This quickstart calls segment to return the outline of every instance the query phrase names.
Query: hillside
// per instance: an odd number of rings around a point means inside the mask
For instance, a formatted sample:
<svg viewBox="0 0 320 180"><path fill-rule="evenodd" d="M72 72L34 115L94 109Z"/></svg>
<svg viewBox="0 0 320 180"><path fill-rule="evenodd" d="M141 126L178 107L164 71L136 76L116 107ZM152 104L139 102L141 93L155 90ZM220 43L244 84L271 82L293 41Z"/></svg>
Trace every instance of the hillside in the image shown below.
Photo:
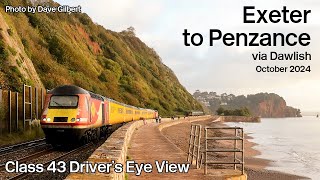
<svg viewBox="0 0 320 180"><path fill-rule="evenodd" d="M21 91L22 83L50 89L63 84L73 84L122 102L136 106L157 109L163 115L170 115L174 113L182 113L187 110L202 109L200 104L192 97L180 83L170 68L164 65L156 52L141 41L134 33L134 29L130 28L122 32L114 32L94 23L87 14L71 14L53 13L49 14L43 13L39 14L21 13L5 13L3 7L8 4L16 6L21 5L25 6L29 3L25 0L10 1L6 0L0 2L0 84L3 88ZM51 1L50 5L59 5Z"/></svg>
<svg viewBox="0 0 320 180"><path fill-rule="evenodd" d="M301 113L300 110L289 106L287 106L286 102L283 98L276 94L272 93L264 93L252 94L245 96L244 95L236 96L232 94L228 94L224 93L220 95L214 92L200 92L198 89L193 95L198 101L202 103L209 108L212 112L216 112L216 110L220 107L227 109L236 109L244 107L248 108L252 115L257 116L268 118L294 117L301 117Z"/></svg>

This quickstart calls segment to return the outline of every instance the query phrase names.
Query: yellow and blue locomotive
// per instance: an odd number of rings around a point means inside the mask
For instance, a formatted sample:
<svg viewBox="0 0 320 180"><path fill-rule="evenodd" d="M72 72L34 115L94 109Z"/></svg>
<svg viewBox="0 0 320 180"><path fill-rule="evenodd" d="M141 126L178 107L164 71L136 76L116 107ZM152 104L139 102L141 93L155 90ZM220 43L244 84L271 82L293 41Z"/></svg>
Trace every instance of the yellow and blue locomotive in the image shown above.
<svg viewBox="0 0 320 180"><path fill-rule="evenodd" d="M158 112L154 110L135 107L121 103L116 101L91 92L76 86L70 85L64 85L55 88L48 92L46 96L44 109L42 115L41 122L41 126L45 134L47 142L50 144L77 143L79 142L86 143L90 141L95 140L102 136L106 135L111 127L115 125L131 121L145 119L152 119L158 117Z"/></svg>

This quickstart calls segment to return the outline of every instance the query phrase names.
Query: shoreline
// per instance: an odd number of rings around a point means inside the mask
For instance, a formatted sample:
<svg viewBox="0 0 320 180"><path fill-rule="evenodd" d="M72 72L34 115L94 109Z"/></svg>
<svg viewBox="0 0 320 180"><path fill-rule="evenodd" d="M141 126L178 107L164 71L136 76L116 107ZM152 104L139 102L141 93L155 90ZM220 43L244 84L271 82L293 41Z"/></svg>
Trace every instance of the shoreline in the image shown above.
<svg viewBox="0 0 320 180"><path fill-rule="evenodd" d="M271 167L272 160L264 159L256 157L262 153L254 148L257 144L249 140L254 138L245 133L245 152L244 150L245 156L245 171L248 176L248 180L271 180L276 179L287 180L306 179L310 179L310 178L278 171L272 170L267 170L266 167ZM162 134L169 139L173 143L181 149L182 151L187 152L188 148L188 144L187 144L189 136L191 123L188 121L166 128L162 129ZM220 121L214 121L218 118L213 117L203 121L198 121L197 124L209 126L228 126L224 122ZM216 143L215 145L221 146L225 146L231 143ZM175 132L179 132L178 134Z"/></svg>

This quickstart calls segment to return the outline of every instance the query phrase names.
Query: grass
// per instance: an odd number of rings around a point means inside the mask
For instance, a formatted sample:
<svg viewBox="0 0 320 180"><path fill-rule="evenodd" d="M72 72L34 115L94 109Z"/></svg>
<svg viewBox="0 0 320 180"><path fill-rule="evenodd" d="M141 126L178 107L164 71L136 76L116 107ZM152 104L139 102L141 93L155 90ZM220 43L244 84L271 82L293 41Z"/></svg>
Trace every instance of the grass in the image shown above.
<svg viewBox="0 0 320 180"><path fill-rule="evenodd" d="M0 137L0 146L5 146L19 143L33 140L41 138L44 138L44 134L41 128L42 127L37 126L33 126L30 130L22 132L17 132L9 134L2 134Z"/></svg>

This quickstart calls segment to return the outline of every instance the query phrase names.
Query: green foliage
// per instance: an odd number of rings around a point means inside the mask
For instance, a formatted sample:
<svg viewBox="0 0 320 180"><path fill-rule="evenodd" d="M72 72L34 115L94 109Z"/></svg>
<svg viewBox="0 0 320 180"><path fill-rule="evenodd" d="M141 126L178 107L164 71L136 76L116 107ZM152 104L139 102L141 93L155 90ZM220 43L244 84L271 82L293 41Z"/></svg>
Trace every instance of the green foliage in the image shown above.
<svg viewBox="0 0 320 180"><path fill-rule="evenodd" d="M131 26L129 27L125 30L121 32L122 35L131 36L135 36L135 28Z"/></svg>
<svg viewBox="0 0 320 180"><path fill-rule="evenodd" d="M8 48L12 55L15 56L17 53L17 51L13 48L9 46L8 47Z"/></svg>
<svg viewBox="0 0 320 180"><path fill-rule="evenodd" d="M12 4L12 0L1 0L0 2L0 6L3 7L5 7L7 5L11 5Z"/></svg>
<svg viewBox="0 0 320 180"><path fill-rule="evenodd" d="M0 42L0 59L6 60L9 56L9 54L3 41L1 39Z"/></svg>
<svg viewBox="0 0 320 180"><path fill-rule="evenodd" d="M8 69L8 73L6 74L10 80L10 82L9 82L11 87L13 87L13 90L18 91L20 92L21 90L21 84L27 83L26 79L24 77L16 66L9 66Z"/></svg>
<svg viewBox="0 0 320 180"><path fill-rule="evenodd" d="M90 25L92 22L89 16L85 14L81 14L80 19L79 17L80 22L84 25Z"/></svg>
<svg viewBox="0 0 320 180"><path fill-rule="evenodd" d="M31 130L27 131L13 132L15 133L7 134L2 134L0 137L0 146L7 145L17 144L20 143L37 139L44 138L44 134L42 128L39 126L32 125L31 128Z"/></svg>
<svg viewBox="0 0 320 180"><path fill-rule="evenodd" d="M28 49L29 48L29 44L27 40L24 38L22 38L21 41L25 49Z"/></svg>
<svg viewBox="0 0 320 180"><path fill-rule="evenodd" d="M102 72L101 73L98 77L100 81L104 82L108 82L107 78L108 80L107 75L108 74L104 71Z"/></svg>
<svg viewBox="0 0 320 180"><path fill-rule="evenodd" d="M0 122L4 122L6 116L6 112L7 112L5 107L2 105L0 107Z"/></svg>
<svg viewBox="0 0 320 180"><path fill-rule="evenodd" d="M225 110L223 107L219 107L216 112L218 115L223 115Z"/></svg>
<svg viewBox="0 0 320 180"><path fill-rule="evenodd" d="M250 116L251 114L248 108L246 107L242 107L244 108L229 110L231 109L224 109L223 107L219 107L216 112L217 112L218 115L233 116Z"/></svg>
<svg viewBox="0 0 320 180"><path fill-rule="evenodd" d="M27 15L29 19L29 23L35 28L39 27L40 25L41 27L41 20L39 18L38 19L36 15L29 13L27 14L25 15Z"/></svg>
<svg viewBox="0 0 320 180"><path fill-rule="evenodd" d="M22 64L22 62L18 57L16 60L16 64L17 63L20 68Z"/></svg>
<svg viewBox="0 0 320 180"><path fill-rule="evenodd" d="M12 29L7 29L8 34L11 36L13 35L13 33Z"/></svg>
<svg viewBox="0 0 320 180"><path fill-rule="evenodd" d="M90 35L89 37L91 41L96 42L98 41L98 37L94 35Z"/></svg>
<svg viewBox="0 0 320 180"><path fill-rule="evenodd" d="M49 51L52 55L56 57L57 62L61 64L65 63L67 60L67 58L65 54L67 53L64 48L62 43L58 38L57 36L53 36L52 38L48 40L48 45Z"/></svg>

